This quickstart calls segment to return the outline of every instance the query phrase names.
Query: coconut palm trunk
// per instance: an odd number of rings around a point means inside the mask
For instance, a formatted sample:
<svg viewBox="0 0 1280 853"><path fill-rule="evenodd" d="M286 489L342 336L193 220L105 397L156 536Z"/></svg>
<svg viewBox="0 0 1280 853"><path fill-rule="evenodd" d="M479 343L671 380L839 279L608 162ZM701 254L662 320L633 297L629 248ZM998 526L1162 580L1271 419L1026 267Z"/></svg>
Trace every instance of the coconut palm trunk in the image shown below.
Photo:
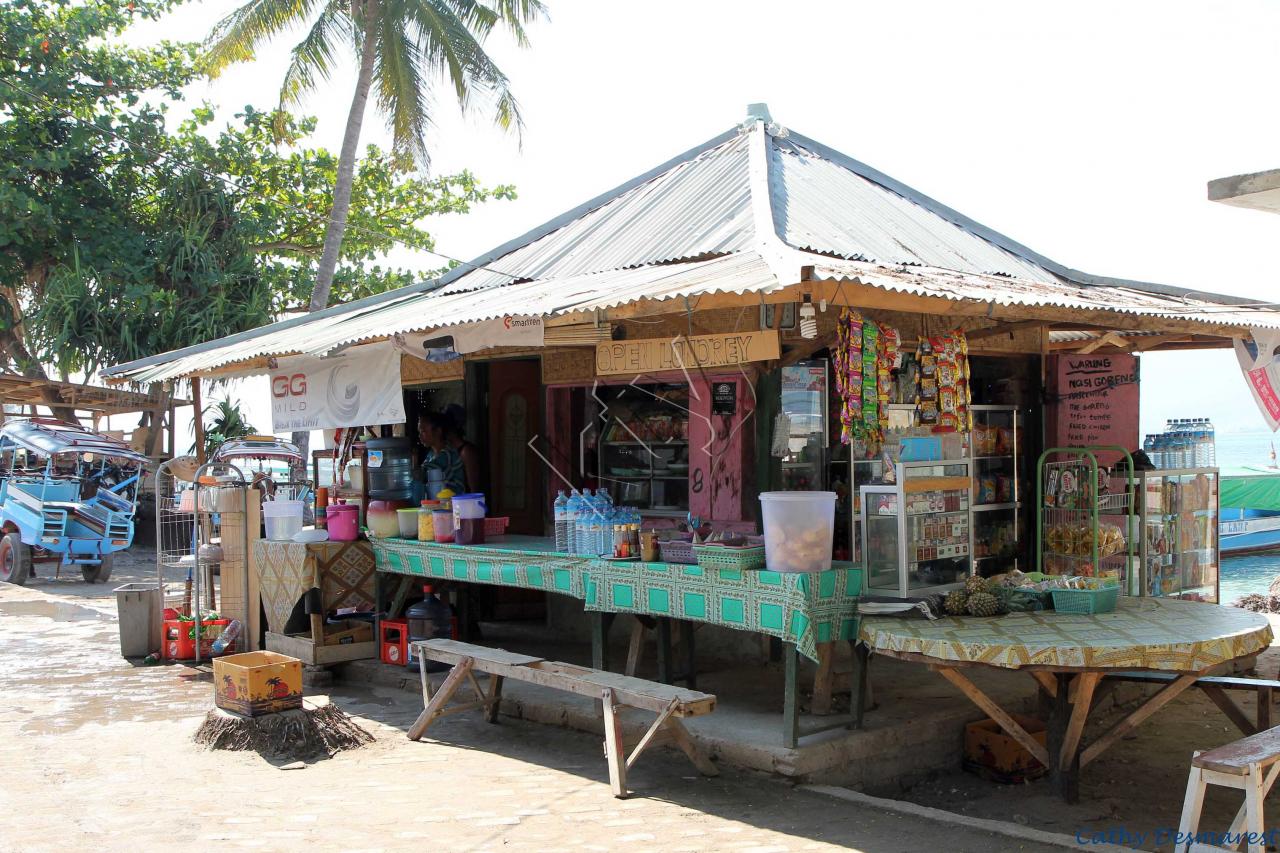
<svg viewBox="0 0 1280 853"><path fill-rule="evenodd" d="M375 30L379 19L378 0L352 0L352 16L354 20L363 20L363 33L359 71L355 91L349 112L339 159L332 206L309 308L311 312L327 307L348 216L360 135L373 78L376 58Z"/></svg>

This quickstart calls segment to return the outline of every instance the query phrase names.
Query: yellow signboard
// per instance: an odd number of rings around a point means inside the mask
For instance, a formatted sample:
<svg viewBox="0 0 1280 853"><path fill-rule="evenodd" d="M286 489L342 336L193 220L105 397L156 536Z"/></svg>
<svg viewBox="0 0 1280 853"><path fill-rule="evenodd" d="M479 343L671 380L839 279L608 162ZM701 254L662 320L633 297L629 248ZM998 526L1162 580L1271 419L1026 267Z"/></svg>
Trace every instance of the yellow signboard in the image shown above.
<svg viewBox="0 0 1280 853"><path fill-rule="evenodd" d="M780 335L775 329L683 337L604 342L596 346L596 375L638 374L688 369L725 367L780 358Z"/></svg>

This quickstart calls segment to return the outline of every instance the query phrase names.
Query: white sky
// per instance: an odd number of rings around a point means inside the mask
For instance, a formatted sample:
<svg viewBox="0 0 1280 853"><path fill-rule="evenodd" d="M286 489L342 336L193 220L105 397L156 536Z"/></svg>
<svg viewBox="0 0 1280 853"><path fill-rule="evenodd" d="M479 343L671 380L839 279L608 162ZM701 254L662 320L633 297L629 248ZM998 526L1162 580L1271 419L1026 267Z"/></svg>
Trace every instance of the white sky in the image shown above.
<svg viewBox="0 0 1280 853"><path fill-rule="evenodd" d="M1214 177L1280 167L1280 114L1274 108L1280 39L1280 5L1267 2L879 2L652 1L639 7L582 0L549 0L552 20L532 28L532 49L520 51L504 39L490 42L491 52L513 81L527 122L522 147L479 114L465 119L442 89L431 147L434 173L469 168L487 184L514 183L521 197L431 225L441 251L466 260L735 125L749 102L766 101L776 121L861 160L1068 266L1089 272L1280 300L1280 218L1208 203L1204 184ZM1265 430L1229 350L1143 357L1143 429L1156 430L1169 417L1211 416L1221 432ZM243 105L273 106L296 30L261 52L259 60L191 88L191 102L209 101L229 114ZM139 27L130 40L202 39L214 21L238 5L230 0L207 0L182 7L162 23ZM338 150L355 75L348 65L306 107L320 119L316 142ZM262 390L238 389L260 427L270 422ZM370 110L362 141L386 142L381 117ZM392 260L426 269L441 265L439 257L405 255Z"/></svg>

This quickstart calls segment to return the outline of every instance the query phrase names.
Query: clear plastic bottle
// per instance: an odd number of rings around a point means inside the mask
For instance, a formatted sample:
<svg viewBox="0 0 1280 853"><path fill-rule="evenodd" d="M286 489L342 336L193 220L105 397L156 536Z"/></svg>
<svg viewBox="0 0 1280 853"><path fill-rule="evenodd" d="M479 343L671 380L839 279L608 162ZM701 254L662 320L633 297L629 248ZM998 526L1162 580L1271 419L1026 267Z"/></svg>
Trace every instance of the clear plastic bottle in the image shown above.
<svg viewBox="0 0 1280 853"><path fill-rule="evenodd" d="M1147 434L1144 439L1142 446L1143 451L1149 459L1154 461L1155 442L1156 436L1152 434Z"/></svg>
<svg viewBox="0 0 1280 853"><path fill-rule="evenodd" d="M227 648L233 644L241 631L242 627L242 623L237 619L233 619L223 630L219 637L212 644L212 650L213 654L222 654Z"/></svg>
<svg viewBox="0 0 1280 853"><path fill-rule="evenodd" d="M571 492L565 507L565 526L567 534L567 552L575 555L580 553L579 527L583 508L583 498L580 492L575 488Z"/></svg>
<svg viewBox="0 0 1280 853"><path fill-rule="evenodd" d="M1204 425L1207 447L1207 467L1216 467L1216 432L1210 418L1204 418Z"/></svg>
<svg viewBox="0 0 1280 853"><path fill-rule="evenodd" d="M568 498L563 490L558 490L557 496L553 502L554 534L555 551L563 553L568 552L568 536L566 519Z"/></svg>

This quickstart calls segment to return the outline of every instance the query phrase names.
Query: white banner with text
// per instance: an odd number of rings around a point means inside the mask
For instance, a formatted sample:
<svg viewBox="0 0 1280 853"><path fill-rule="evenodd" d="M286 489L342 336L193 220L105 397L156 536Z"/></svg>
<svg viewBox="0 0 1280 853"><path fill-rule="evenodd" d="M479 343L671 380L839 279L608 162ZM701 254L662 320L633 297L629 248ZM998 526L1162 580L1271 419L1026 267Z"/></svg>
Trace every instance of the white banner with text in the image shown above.
<svg viewBox="0 0 1280 853"><path fill-rule="evenodd" d="M388 343L353 348L340 354L322 359L308 356L281 358L270 370L270 389L272 400L272 430L277 433L297 431L401 423L405 421L400 372L400 352Z"/></svg>

